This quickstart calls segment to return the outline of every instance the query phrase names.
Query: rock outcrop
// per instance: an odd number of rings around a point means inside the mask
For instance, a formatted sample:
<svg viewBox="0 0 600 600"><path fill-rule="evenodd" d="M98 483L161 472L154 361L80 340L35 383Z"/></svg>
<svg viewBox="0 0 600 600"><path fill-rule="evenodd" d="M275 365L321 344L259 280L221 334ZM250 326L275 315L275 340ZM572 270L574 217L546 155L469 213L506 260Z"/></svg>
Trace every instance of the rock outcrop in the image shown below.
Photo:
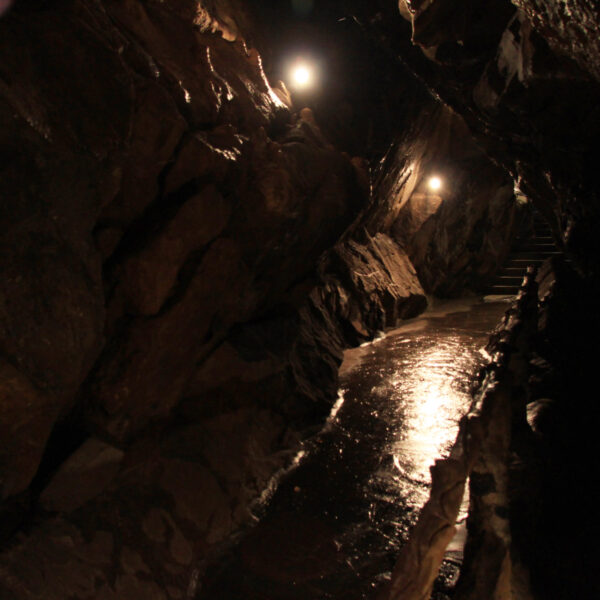
<svg viewBox="0 0 600 600"><path fill-rule="evenodd" d="M156 418L168 416L195 368L225 337L232 326L287 300L288 290L308 276L321 252L335 243L363 203L351 163L324 144L314 126L302 118L282 129L291 116L264 79L257 53L221 37L217 19L206 23L209 13L194 2L148 3L123 1L106 6L64 1L52 7L16 6L2 19L2 179L2 337L4 410L10 411L3 420L2 497L21 492L32 478L54 421L83 399L86 420L102 435L120 442L139 433Z"/></svg>
<svg viewBox="0 0 600 600"><path fill-rule="evenodd" d="M565 248L572 263L553 265L556 281L546 272L541 274L539 296L530 289L528 306L522 305L493 343L494 361L506 366L495 374L489 393L497 408L470 482L471 512L462 578L453 598L557 598L598 596L598 583L583 573L592 569L599 556L588 532L597 527L595 504L598 500L589 476L594 470L598 421L588 400L596 367L586 348L594 345L600 331L596 312L587 302L598 291L598 189L596 181L595 141L600 131L597 32L600 14L596 2L549 3L521 1L451 3L439 0L431 2L400 2L399 14L357 7L371 31L426 83L431 92L462 117L483 150L510 174L552 227L558 244ZM428 595L447 532L453 521L453 490L464 484L469 446L456 464L440 464L434 471L434 495L411 544L399 560L390 598L422 598ZM581 509L575 519L560 518L574 502ZM577 548L577 558L566 557L565 548Z"/></svg>
<svg viewBox="0 0 600 600"><path fill-rule="evenodd" d="M250 508L278 470L289 464L302 436L321 425L336 396L337 371L343 347L369 338L378 330L421 311L427 302L407 255L384 234L359 241L345 233L367 202L365 170L329 145L308 109L294 115L263 74L260 56L243 42L252 20L236 2L62 0L58 2L15 3L0 19L0 439L0 597L13 599L192 598L200 585L205 557L252 519Z"/></svg>
<svg viewBox="0 0 600 600"><path fill-rule="evenodd" d="M418 274L420 281L427 292L441 297L456 296L468 290L481 291L503 262L510 247L519 218L518 207L513 194L513 182L504 170L493 164L475 143L461 118L443 105L424 108L413 126L419 132L396 144L376 194L392 203L384 217L390 236L405 249ZM433 177L439 179L440 189L432 189L429 183Z"/></svg>
<svg viewBox="0 0 600 600"><path fill-rule="evenodd" d="M399 15L375 26L388 45L425 81L435 95L462 117L478 142L492 159L511 173L523 191L552 225L557 238L586 271L597 271L597 266L588 257L598 252L594 225L599 219L595 159L595 141L600 130L596 100L600 94L596 35L586 35L598 27L598 8L595 2L572 2L548 5L544 3L501 0L490 3L477 1L451 8L444 0L423 3L411 3L409 32Z"/></svg>
<svg viewBox="0 0 600 600"><path fill-rule="evenodd" d="M426 300L415 270L406 254L396 242L382 232L372 237L365 231L365 241L361 242L356 239L350 239L335 247L326 257L326 263L324 275L325 288L333 291L332 297L339 303L332 312L341 323L346 339L346 346L354 346L372 338L376 333L395 326L399 321L416 316L426 307Z"/></svg>

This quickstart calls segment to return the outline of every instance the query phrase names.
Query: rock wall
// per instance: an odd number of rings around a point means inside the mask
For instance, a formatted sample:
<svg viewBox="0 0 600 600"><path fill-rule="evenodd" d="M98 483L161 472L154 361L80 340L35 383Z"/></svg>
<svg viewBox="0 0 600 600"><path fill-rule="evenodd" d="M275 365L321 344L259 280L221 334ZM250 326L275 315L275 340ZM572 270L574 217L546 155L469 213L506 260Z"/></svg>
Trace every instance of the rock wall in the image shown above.
<svg viewBox="0 0 600 600"><path fill-rule="evenodd" d="M385 22L378 21L377 33L445 104L461 115L478 142L492 159L511 173L523 191L552 225L558 242L564 245L583 270L597 272L597 266L588 257L598 252L595 226L599 215L594 154L600 123L597 101L600 91L597 74L598 60L595 36L585 33L598 28L598 12L596 2L571 2L561 5L501 0L492 3L475 1L456 7L443 0L424 3L411 3L407 23L403 23L399 13Z"/></svg>
<svg viewBox="0 0 600 600"><path fill-rule="evenodd" d="M391 237L404 248L417 271L420 281L427 292L442 297L461 295L466 290L481 291L503 263L515 234L519 216L513 192L513 181L505 171L492 163L475 143L461 118L443 105L431 105L420 113L414 126L418 134L396 144L376 195L390 198L394 205L385 216ZM440 190L431 190L429 182L432 177L440 178Z"/></svg>
<svg viewBox="0 0 600 600"><path fill-rule="evenodd" d="M432 468L432 491L406 546L401 551L389 584L378 597L382 600L413 600L429 598L447 547L454 534L465 487L470 495L464 563L452 597L462 600L492 598L528 600L535 598L595 597L599 591L598 580L588 576L599 556L590 532L597 520L595 510L599 495L589 480L597 453L597 418L584 390L590 386L594 370L589 358L578 356L570 340L575 329L586 339L598 333L598 317L590 316L581 292L587 285L563 259L545 263L536 277L532 268L515 303L491 337L487 350L492 359L480 373L472 407L461 423L456 442L448 458L439 460ZM573 503L583 512L577 518L561 518Z"/></svg>
<svg viewBox="0 0 600 600"><path fill-rule="evenodd" d="M292 114L283 90L271 88L263 73L260 56L243 41L253 21L236 2L61 0L57 2L16 3L0 19L0 434L0 597L10 599L192 598L200 586L205 558L252 519L251 509L275 473L291 463L300 439L322 423L335 398L342 349L422 310L427 302L406 253L384 234L360 239L344 233L368 203L364 170L329 145L308 110Z"/></svg>
<svg viewBox="0 0 600 600"><path fill-rule="evenodd" d="M462 116L477 141L494 161L508 170L552 226L558 243L565 248L571 262L547 265L539 276L539 295L533 281L519 308L492 343L493 363L488 374L503 365L486 383L491 401L476 417L489 419L488 437L482 446L459 442L456 456L433 469L434 491L412 540L400 559L387 598L427 598L454 520L455 494L470 471L471 512L463 572L453 598L538 598L597 597L599 583L590 575L599 556L590 531L597 529L597 496L592 478L598 423L588 397L597 367L586 348L593 347L600 331L596 309L589 303L598 291L598 196L595 171L595 141L600 130L597 35L599 13L596 2L541 3L516 1L451 3L440 0L432 2L401 2L396 16L377 7L370 11L356 6L373 33L424 81L434 95ZM561 517L576 505L577 516Z"/></svg>
<svg viewBox="0 0 600 600"><path fill-rule="evenodd" d="M482 291L504 261L516 232L520 216L513 192L514 182L503 169L493 164L476 144L461 118L448 108L429 99L419 104L410 126L398 136L375 171L372 203L359 220L359 225L372 234L382 231L405 251L415 268L422 286L427 293L443 297ZM440 190L431 190L429 182L432 177L439 177L441 184Z"/></svg>
<svg viewBox="0 0 600 600"><path fill-rule="evenodd" d="M337 306L331 311L341 325L346 346L355 346L374 337L376 333L395 326L399 321L416 316L426 308L427 302L415 270L404 250L390 237L380 232L371 237L366 231L363 241L351 238L338 245L326 255L322 276L326 289L332 291L332 297L336 299Z"/></svg>
<svg viewBox="0 0 600 600"><path fill-rule="evenodd" d="M4 471L3 497L22 491L31 479L53 422L72 406L78 394L84 395L86 414L100 433L121 441L139 432L155 418L168 414L196 366L224 338L231 326L286 300L287 291L311 272L320 253L335 242L363 203L351 163L325 145L311 124L301 118L278 137L273 132L291 116L264 80L258 55L188 20L207 16L195 3L120 2L106 7L65 1L52 7L15 8L2 20L3 108L3 238L2 351L11 410L21 414L28 405L27 417L8 419L12 428L4 433L8 456L21 455L24 463Z"/></svg>

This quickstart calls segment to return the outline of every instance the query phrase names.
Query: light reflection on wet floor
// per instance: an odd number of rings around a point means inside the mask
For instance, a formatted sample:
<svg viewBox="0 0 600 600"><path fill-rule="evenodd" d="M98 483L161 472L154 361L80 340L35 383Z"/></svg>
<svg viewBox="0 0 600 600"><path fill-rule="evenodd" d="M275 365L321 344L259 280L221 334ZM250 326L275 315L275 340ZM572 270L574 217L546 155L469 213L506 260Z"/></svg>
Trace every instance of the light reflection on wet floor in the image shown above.
<svg viewBox="0 0 600 600"><path fill-rule="evenodd" d="M480 350L508 307L507 302L482 303L473 300L470 308L465 304L446 304L446 308L460 312L431 312L412 321L378 341L347 352L340 373L341 382L340 399L324 431L307 446L304 460L280 485L260 523L245 537L230 557L229 563L201 597L207 599L283 600L358 599L368 598L389 572L395 558L429 493L429 468L437 458L446 454L454 441L460 417L468 410L472 377L485 360Z"/></svg>

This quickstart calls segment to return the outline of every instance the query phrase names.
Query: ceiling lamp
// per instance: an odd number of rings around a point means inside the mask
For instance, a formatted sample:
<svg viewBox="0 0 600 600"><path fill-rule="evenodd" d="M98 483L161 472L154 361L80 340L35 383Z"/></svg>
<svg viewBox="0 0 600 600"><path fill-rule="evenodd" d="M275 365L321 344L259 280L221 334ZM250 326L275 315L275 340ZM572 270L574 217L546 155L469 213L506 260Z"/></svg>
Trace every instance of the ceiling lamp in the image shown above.
<svg viewBox="0 0 600 600"><path fill-rule="evenodd" d="M291 82L291 86L297 89L305 89L313 85L314 81L314 73L312 68L307 63L296 63L291 69L290 76Z"/></svg>
<svg viewBox="0 0 600 600"><path fill-rule="evenodd" d="M440 177L436 176L432 176L428 181L428 187L433 191L438 191L441 189L442 185L442 181Z"/></svg>

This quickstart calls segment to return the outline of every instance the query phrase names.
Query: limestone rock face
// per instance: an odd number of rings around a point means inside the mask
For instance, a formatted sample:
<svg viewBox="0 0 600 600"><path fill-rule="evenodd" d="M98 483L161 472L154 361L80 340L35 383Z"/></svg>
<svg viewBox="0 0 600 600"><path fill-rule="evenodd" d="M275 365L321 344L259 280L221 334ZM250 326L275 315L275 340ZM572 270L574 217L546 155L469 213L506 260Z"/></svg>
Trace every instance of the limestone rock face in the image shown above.
<svg viewBox="0 0 600 600"><path fill-rule="evenodd" d="M290 462L303 428L317 426L335 399L337 357L344 342L333 313L316 312L310 294L321 285L316 269L321 254L335 245L367 201L356 167L325 140L308 110L294 116L268 85L257 51L248 48L241 35L250 22L239 3L186 0L94 2L63 0L56 2L15 3L0 19L0 496L1 542L36 508L44 517L14 539L0 562L1 598L188 598L199 581L202 561L218 543L250 520L249 506L264 491L272 474ZM331 329L320 332L323 318Z"/></svg>
<svg viewBox="0 0 600 600"><path fill-rule="evenodd" d="M400 212L392 230L395 239L402 241L419 275L420 280L427 291L440 296L458 295L466 289L481 290L503 262L514 236L517 211L511 179L485 156L475 144L461 119L441 107L430 118L431 127L436 133L436 138L432 140L433 156L424 160L423 170L429 173L417 186ZM431 190L429 182L432 177L439 177L441 184L440 190Z"/></svg>
<svg viewBox="0 0 600 600"><path fill-rule="evenodd" d="M558 53L573 57L581 67L594 76L596 80L600 80L600 43L597 36L598 14L598 3L594 0L570 0L561 4L540 2L539 0L514 0L514 4L520 8L539 32Z"/></svg>
<svg viewBox="0 0 600 600"><path fill-rule="evenodd" d="M419 18L412 18L412 33L424 52L411 46L408 35L396 23L388 26L398 34L394 41L387 30L385 34L395 50L444 102L462 116L479 143L493 160L511 173L523 191L552 225L557 238L563 242L583 269L597 273L597 263L588 258L598 253L598 237L592 224L598 221L597 169L594 157L596 141L600 130L597 102L600 91L598 75L600 67L597 36L599 17L597 2L546 3L531 1L472 2L452 8L452 22L463 22L460 34L450 31L442 10L448 3L437 0L423 4L422 11L432 14L427 27L428 35L419 35Z"/></svg>
<svg viewBox="0 0 600 600"><path fill-rule="evenodd" d="M231 160L238 155L231 149L229 173L221 189L213 183L203 187L198 179L187 183L190 197L144 248L132 252L123 263L112 265L116 285L109 303L110 313L125 309L129 315L128 322L119 333L120 343L113 353L107 352L97 364L97 370L89 380L93 421L110 435L120 439L127 438L156 418L164 417L177 402L197 363L203 361L225 338L231 327L276 304L286 301L286 290L295 282L308 276L320 253L335 242L360 204L360 193L354 182L354 168L337 153L321 146L310 136L311 126L301 119L280 142L274 142L259 132L245 142L239 160Z"/></svg>
<svg viewBox="0 0 600 600"><path fill-rule="evenodd" d="M2 122L2 287L0 319L2 351L11 374L1 384L13 407L30 405L26 428L13 418L1 419L8 454L4 459L3 496L20 491L32 476L54 420L72 405L85 378L90 419L105 433L120 440L175 405L194 366L234 324L283 299L291 282L305 277L322 251L334 243L360 206L361 196L350 162L322 144L313 126L301 119L276 141L266 131L291 118L268 85L256 54L214 32L222 21L194 2L157 3L130 0L91 7L85 2L61 2L51 8L16 6L0 21L2 68L0 118ZM27 468L19 467L19 484L10 473L9 455L31 457ZM29 427L37 432L32 439L11 442ZM28 444L27 453L18 452L19 444Z"/></svg>
<svg viewBox="0 0 600 600"><path fill-rule="evenodd" d="M384 233L379 233L372 237L368 236L364 242L349 240L335 248L328 257L326 276L327 285L336 287L339 306L334 313L340 317L353 346L370 338L377 332L396 325L400 320L414 317L427 307L425 296L413 265L402 248Z"/></svg>
<svg viewBox="0 0 600 600"><path fill-rule="evenodd" d="M289 361L291 375L296 393L292 398L297 400L291 414L297 414L299 409L305 412L307 407L313 407L319 415L329 411L331 397L337 394L337 373L342 361L344 348L357 345L374 337L377 333L394 326L400 321L420 314L427 307L427 301L413 266L403 250L383 233L361 240L348 238L338 244L324 256L319 266L319 285L312 290L307 303L299 312L299 334L291 349Z"/></svg>
<svg viewBox="0 0 600 600"><path fill-rule="evenodd" d="M446 107L431 104L424 107L415 121L411 132L398 140L388 156L375 190L377 206L366 219L366 227L372 231L383 230L404 249L415 268L421 283L427 292L441 296L457 295L467 290L480 290L494 274L505 258L514 235L517 218L517 207L513 193L513 182L503 170L492 163L476 144L461 118ZM440 189L431 189L431 178L439 179Z"/></svg>

